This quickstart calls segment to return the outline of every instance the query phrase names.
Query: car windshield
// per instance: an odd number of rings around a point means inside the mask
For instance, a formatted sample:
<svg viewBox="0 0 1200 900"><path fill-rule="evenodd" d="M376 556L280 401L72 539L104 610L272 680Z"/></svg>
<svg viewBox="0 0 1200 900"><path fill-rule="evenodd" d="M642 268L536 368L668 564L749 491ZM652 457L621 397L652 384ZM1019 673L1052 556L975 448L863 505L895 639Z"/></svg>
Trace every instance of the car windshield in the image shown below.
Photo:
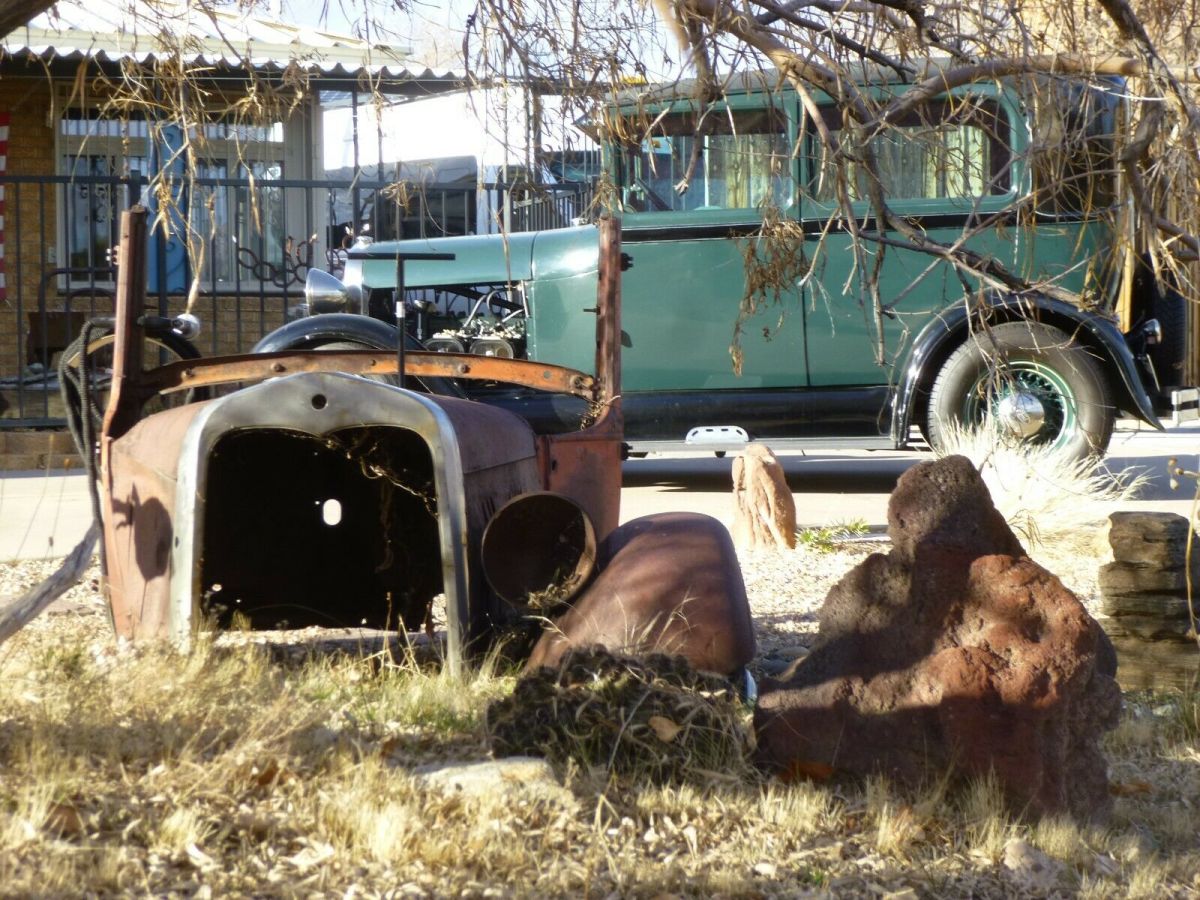
<svg viewBox="0 0 1200 900"><path fill-rule="evenodd" d="M647 212L728 209L757 209L767 201L784 208L793 202L794 190L785 115L772 109L736 110L716 107L698 115L692 111L671 113L654 118L650 129L629 127L631 132L645 136L640 142L626 147L623 154L624 168L622 199L626 210Z"/></svg>

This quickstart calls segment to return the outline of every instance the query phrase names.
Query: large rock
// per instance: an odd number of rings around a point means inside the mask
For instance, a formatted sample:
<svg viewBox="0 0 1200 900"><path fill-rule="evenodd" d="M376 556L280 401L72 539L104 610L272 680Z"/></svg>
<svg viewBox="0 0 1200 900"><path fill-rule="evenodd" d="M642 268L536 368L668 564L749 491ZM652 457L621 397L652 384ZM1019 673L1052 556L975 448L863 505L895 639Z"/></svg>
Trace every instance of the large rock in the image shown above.
<svg viewBox="0 0 1200 900"><path fill-rule="evenodd" d="M794 498L779 461L770 449L760 444L751 443L733 462L732 470L734 505L733 541L739 546L749 548L760 547L794 548L796 540L796 511Z"/></svg>
<svg viewBox="0 0 1200 900"><path fill-rule="evenodd" d="M961 456L917 465L901 478L889 505L890 555L873 554L832 588L821 611L819 638L807 657L780 681L764 681L755 718L760 763L775 771L799 773L825 766L853 774L883 773L908 786L934 781L949 771L968 777L994 772L1016 810L1101 818L1110 810L1106 762L1098 746L1101 734L1116 725L1121 701L1115 679L1116 659L1110 642L1079 601L1058 579L1029 559L997 510L972 464Z"/></svg>

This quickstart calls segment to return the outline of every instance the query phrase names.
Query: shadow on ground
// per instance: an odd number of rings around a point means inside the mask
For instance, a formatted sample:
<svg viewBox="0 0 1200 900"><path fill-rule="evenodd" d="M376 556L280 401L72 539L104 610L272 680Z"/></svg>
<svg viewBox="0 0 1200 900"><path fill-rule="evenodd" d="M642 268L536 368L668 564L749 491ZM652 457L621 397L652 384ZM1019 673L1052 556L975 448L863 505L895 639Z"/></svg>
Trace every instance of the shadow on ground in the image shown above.
<svg viewBox="0 0 1200 900"><path fill-rule="evenodd" d="M915 463L933 457L927 454L881 452L877 454L780 456L789 486L796 493L890 493L900 476ZM708 457L653 457L626 461L623 466L623 487L653 487L665 492L688 491L728 491L732 485L732 457L720 458Z"/></svg>

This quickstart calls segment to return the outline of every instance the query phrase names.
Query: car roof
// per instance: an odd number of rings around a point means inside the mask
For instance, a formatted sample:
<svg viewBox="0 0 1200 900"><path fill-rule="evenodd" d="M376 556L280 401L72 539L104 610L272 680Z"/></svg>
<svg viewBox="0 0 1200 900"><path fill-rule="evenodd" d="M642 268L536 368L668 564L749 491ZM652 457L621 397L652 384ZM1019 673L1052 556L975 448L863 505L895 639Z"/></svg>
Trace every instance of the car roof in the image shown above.
<svg viewBox="0 0 1200 900"><path fill-rule="evenodd" d="M942 56L904 61L899 69L870 61L857 61L838 67L839 74L850 76L858 84L906 84L923 80L955 66L954 59ZM691 78L653 84L629 85L616 93L615 102L619 106L692 97L705 85L698 79ZM717 80L717 93L725 95L788 90L788 81L779 69L761 69L721 75Z"/></svg>

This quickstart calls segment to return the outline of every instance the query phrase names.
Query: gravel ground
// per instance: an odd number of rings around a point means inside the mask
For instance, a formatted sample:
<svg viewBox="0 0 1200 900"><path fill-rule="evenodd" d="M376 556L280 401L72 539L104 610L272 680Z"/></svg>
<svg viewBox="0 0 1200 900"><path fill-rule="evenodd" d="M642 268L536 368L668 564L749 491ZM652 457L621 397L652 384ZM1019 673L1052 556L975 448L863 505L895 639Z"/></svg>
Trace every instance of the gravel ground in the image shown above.
<svg viewBox="0 0 1200 900"><path fill-rule="evenodd" d="M847 572L873 552L888 552L890 545L885 535L870 535L835 543L830 549L802 545L791 551L758 550L741 552L740 560L758 632L760 670L770 674L804 653L816 636L818 611L827 592ZM99 591L99 567L94 562L81 582L57 600L31 627L62 637L93 642L108 638L108 619ZM1053 550L1048 548L1031 555L1073 589L1093 615L1099 615L1097 572L1102 560L1091 552L1057 542ZM0 605L4 605L51 574L58 567L59 559L0 563Z"/></svg>
<svg viewBox="0 0 1200 900"><path fill-rule="evenodd" d="M888 553L891 545L884 534L837 542L831 550L800 546L791 551L742 551L740 559L758 631L759 648L762 670L770 674L802 654L816 637L818 612L827 593L838 580L871 553ZM1047 549L1030 554L1076 593L1092 615L1099 616L1098 569L1102 561L1094 553L1060 545L1062 551L1053 553Z"/></svg>

